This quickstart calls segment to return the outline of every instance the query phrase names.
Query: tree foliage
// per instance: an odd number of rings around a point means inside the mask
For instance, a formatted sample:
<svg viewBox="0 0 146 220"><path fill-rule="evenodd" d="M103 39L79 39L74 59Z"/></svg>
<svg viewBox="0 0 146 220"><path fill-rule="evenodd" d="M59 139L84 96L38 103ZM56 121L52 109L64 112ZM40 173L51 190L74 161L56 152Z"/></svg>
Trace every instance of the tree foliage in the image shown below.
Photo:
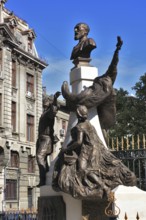
<svg viewBox="0 0 146 220"><path fill-rule="evenodd" d="M114 126L110 129L109 134L112 137L120 137L128 135L146 134L146 72L145 74L141 76L139 80L132 89L135 90L135 96L130 96L128 92L122 88L120 88L117 92L117 100L116 104L117 110L116 122Z"/></svg>
<svg viewBox="0 0 146 220"><path fill-rule="evenodd" d="M146 72L145 74L141 76L139 82L136 83L135 86L132 87L133 90L135 90L136 96L136 97L142 101L145 101L146 103Z"/></svg>

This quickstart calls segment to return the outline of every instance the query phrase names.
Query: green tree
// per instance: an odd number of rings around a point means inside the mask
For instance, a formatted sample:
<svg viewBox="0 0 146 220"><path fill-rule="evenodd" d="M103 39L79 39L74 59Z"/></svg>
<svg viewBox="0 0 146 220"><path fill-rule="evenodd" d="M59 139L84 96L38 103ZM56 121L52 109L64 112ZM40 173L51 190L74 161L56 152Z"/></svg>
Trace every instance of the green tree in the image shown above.
<svg viewBox="0 0 146 220"><path fill-rule="evenodd" d="M114 126L110 129L109 133L110 137L120 137L130 135L137 135L146 134L146 72L145 74L141 76L139 80L132 89L135 91L135 96L130 96L128 92L122 88L120 88L117 92L117 98L116 105L117 109L116 122Z"/></svg>
<svg viewBox="0 0 146 220"><path fill-rule="evenodd" d="M140 100L146 102L146 72L145 74L141 76L139 80L135 85L135 86L132 87L133 90L135 90L136 97Z"/></svg>
<svg viewBox="0 0 146 220"><path fill-rule="evenodd" d="M110 129L109 134L110 136L115 137L120 137L125 136L131 134L133 126L134 116L136 109L135 110L136 102L136 98L132 96L129 96L129 95L128 91L123 89L123 88L118 89L120 90L116 90L117 94L116 107L117 108L116 121L115 125Z"/></svg>
<svg viewBox="0 0 146 220"><path fill-rule="evenodd" d="M135 120L134 122L136 129L137 133L141 134L143 134L141 133L146 134L146 72L145 74L141 76L139 80L132 89L135 91L136 99L137 97L136 108Z"/></svg>

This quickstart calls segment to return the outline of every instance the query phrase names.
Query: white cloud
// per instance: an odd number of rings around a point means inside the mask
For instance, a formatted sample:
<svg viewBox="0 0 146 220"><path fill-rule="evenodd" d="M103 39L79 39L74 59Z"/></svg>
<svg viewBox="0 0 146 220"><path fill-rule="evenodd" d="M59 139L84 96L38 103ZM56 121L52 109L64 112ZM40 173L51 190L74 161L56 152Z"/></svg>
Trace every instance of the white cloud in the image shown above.
<svg viewBox="0 0 146 220"><path fill-rule="evenodd" d="M72 61L65 59L57 59L49 58L46 60L49 60L49 65L43 72L43 86L46 86L47 92L50 94L54 94L56 91L61 90L61 86L64 80L65 81L69 81L69 77L70 71L73 66Z"/></svg>
<svg viewBox="0 0 146 220"><path fill-rule="evenodd" d="M70 73L71 67L72 69L74 65L73 65L71 60L67 59L59 59L51 57L47 58L49 65L43 72L43 85L46 86L48 94L52 94L56 92L56 91L61 90L61 86L64 80L69 82ZM138 80L139 81L140 76L144 74L146 69L144 65L137 61L137 62L126 60L126 57L123 57L119 56L119 62L117 67L118 71L117 79L116 80L114 86L116 88L122 88L126 90L130 93L134 93L133 89L132 88ZM113 54L109 55L109 53L108 52L108 56L104 56L99 58L93 58L91 62L91 65L96 67L98 68L99 76L105 73L109 66L112 59Z"/></svg>

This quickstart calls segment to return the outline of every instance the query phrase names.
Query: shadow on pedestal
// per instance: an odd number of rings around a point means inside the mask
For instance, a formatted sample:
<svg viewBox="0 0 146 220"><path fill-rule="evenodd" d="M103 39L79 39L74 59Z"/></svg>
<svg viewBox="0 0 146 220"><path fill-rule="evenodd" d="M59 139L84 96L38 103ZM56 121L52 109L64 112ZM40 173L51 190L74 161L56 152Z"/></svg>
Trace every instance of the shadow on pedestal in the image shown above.
<svg viewBox="0 0 146 220"><path fill-rule="evenodd" d="M38 202L38 220L66 220L66 207L62 196L46 196L44 197L39 197Z"/></svg>
<svg viewBox="0 0 146 220"><path fill-rule="evenodd" d="M82 203L82 215L83 215L85 219L92 220L109 220L109 217L105 215L105 209L108 204L108 201L106 200L99 200L101 201L94 200L96 201L92 200L83 200Z"/></svg>

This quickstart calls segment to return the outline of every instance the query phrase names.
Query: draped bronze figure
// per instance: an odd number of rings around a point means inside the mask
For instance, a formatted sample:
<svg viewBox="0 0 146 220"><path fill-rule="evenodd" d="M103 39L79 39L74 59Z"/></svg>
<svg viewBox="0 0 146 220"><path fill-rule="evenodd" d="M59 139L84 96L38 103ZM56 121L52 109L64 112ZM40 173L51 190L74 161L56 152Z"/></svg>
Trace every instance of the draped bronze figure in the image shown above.
<svg viewBox="0 0 146 220"><path fill-rule="evenodd" d="M97 133L95 129L87 119L88 110L85 106L79 105L77 108L76 113L78 120L78 122L75 127L72 128L71 133L72 140L65 149L62 149L59 155L55 165L53 177L53 181L52 185L55 191L62 191L71 194L74 198L85 199L95 199L107 197L110 191L119 185L132 186L136 184L136 178L134 174L118 159L104 146Z"/></svg>

